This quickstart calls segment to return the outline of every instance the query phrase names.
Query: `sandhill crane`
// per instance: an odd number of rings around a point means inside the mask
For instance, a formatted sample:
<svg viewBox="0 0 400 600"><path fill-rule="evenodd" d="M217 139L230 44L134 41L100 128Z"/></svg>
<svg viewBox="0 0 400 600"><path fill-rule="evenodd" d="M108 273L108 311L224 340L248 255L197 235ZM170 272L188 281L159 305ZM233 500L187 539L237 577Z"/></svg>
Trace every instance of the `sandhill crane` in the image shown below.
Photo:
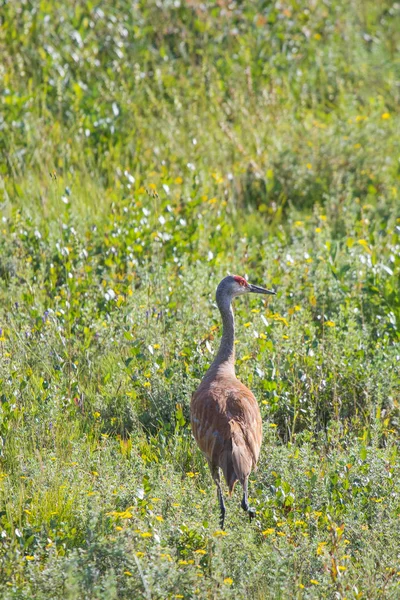
<svg viewBox="0 0 400 600"><path fill-rule="evenodd" d="M262 423L260 411L256 400L251 391L236 378L234 366L235 362L234 335L234 317L231 303L233 298L246 293L275 294L275 292L248 283L242 276L227 276L219 283L216 294L216 301L221 314L223 325L223 333L218 353L192 397L191 406L191 423L194 436L202 452L206 456L213 480L216 484L220 510L220 527L224 528L225 508L221 486L219 469L221 469L231 494L237 481L241 483L243 490L242 508L249 513L250 519L255 515L254 510L248 507L248 480L251 470L256 467L262 440Z"/></svg>

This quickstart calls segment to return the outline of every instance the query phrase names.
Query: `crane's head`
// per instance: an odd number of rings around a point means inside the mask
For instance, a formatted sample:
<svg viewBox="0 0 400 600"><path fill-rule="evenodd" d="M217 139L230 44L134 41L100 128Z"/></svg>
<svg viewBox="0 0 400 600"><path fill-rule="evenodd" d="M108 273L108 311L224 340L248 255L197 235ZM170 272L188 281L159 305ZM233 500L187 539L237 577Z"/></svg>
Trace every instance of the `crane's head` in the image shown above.
<svg viewBox="0 0 400 600"><path fill-rule="evenodd" d="M269 290L259 286L248 283L245 278L235 275L230 275L222 279L217 289L217 301L223 297L228 297L231 299L239 295L250 293L254 293L271 295L275 295L276 291Z"/></svg>

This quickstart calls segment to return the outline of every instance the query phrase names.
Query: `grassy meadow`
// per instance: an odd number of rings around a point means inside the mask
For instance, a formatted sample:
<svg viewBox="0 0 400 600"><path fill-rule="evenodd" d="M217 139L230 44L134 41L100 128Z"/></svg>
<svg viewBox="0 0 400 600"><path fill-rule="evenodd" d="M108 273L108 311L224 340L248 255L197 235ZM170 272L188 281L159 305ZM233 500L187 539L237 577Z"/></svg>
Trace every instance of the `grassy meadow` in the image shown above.
<svg viewBox="0 0 400 600"><path fill-rule="evenodd" d="M134 0L0 0L0 597L5 600L96 599L394 599L400 597L400 101L400 3L387 0L266 1ZM251 525L240 507L240 489L227 502L226 530L219 531L216 491L205 462L192 437L189 422L189 400L217 349L222 328L214 299L216 284L229 272L246 276L250 282L278 289L274 298L246 297L235 300L238 377L256 393L264 421L264 439L258 471L251 476L249 499L258 512Z"/></svg>

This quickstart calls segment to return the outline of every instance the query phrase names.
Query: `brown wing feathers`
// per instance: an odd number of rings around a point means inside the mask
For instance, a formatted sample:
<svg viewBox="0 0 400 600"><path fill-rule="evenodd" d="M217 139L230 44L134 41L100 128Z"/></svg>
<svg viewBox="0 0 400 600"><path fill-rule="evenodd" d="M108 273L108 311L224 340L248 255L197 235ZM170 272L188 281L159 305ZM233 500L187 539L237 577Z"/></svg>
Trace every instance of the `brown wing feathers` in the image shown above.
<svg viewBox="0 0 400 600"><path fill-rule="evenodd" d="M230 491L232 491L235 483L238 479L241 483L249 476L251 469L255 468L259 453L262 433L261 420L255 398L248 388L236 380L233 387L227 385L227 389L220 386L211 385L198 390L192 399L192 426L194 435L202 452L206 455L211 464L221 468Z"/></svg>

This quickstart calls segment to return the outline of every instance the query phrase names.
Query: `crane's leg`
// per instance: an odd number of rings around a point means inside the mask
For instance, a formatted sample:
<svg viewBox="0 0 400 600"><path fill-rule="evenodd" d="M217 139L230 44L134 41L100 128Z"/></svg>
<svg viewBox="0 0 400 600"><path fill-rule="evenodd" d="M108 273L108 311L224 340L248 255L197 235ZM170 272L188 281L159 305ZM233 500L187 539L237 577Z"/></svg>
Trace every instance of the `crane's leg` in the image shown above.
<svg viewBox="0 0 400 600"><path fill-rule="evenodd" d="M254 508L250 508L248 502L248 478L246 477L243 482L243 489L244 491L241 505L242 509L248 513L250 521L254 518L256 513Z"/></svg>
<svg viewBox="0 0 400 600"><path fill-rule="evenodd" d="M217 487L217 492L220 510L220 525L221 529L224 529L224 525L225 515L226 511L224 501L221 487L220 474L218 466L213 465L209 462L210 469L211 471L212 477Z"/></svg>

